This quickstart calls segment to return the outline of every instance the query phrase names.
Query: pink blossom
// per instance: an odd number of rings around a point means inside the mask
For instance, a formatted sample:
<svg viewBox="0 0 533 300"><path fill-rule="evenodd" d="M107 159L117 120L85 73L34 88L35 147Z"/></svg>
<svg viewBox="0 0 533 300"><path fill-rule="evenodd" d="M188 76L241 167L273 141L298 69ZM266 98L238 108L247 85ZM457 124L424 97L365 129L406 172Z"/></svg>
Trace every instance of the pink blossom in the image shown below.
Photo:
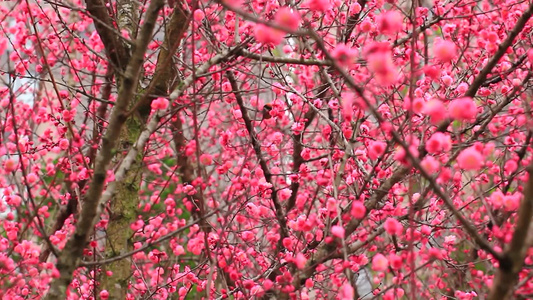
<svg viewBox="0 0 533 300"><path fill-rule="evenodd" d="M454 245L456 242L456 236L454 235L449 235L444 238L444 243L450 245Z"/></svg>
<svg viewBox="0 0 533 300"><path fill-rule="evenodd" d="M372 24L369 20L365 18L361 24L359 26L361 31L364 32L368 32L372 30Z"/></svg>
<svg viewBox="0 0 533 300"><path fill-rule="evenodd" d="M249 289L253 288L254 285L255 287L255 282L253 280L249 279L248 280L244 280L243 282L243 286L247 289Z"/></svg>
<svg viewBox="0 0 533 300"><path fill-rule="evenodd" d="M222 0L222 2L226 5L230 7L237 8L238 8L243 5L243 0Z"/></svg>
<svg viewBox="0 0 533 300"><path fill-rule="evenodd" d="M371 160L375 160L377 159L385 152L387 145L385 142L379 141L374 141L369 145L368 154L369 158L373 159Z"/></svg>
<svg viewBox="0 0 533 300"><path fill-rule="evenodd" d="M387 270L389 265L389 261L388 260L385 256L380 253L379 253L375 255L374 256L372 260L372 270L380 272L383 272Z"/></svg>
<svg viewBox="0 0 533 300"><path fill-rule="evenodd" d="M476 298L478 296L476 292L474 291L471 292L455 291L454 296L459 300L472 300Z"/></svg>
<svg viewBox="0 0 533 300"><path fill-rule="evenodd" d="M408 164L408 158L407 153L403 147L402 146L398 146L394 155L394 159L399 162L403 164ZM418 151L417 146L413 145L410 145L408 149L412 156L414 157L418 157Z"/></svg>
<svg viewBox="0 0 533 300"><path fill-rule="evenodd" d="M449 105L448 109L451 117L457 120L471 120L476 118L477 112L477 108L475 102L471 98L467 97L462 97L464 98L459 98L452 101Z"/></svg>
<svg viewBox="0 0 533 300"><path fill-rule="evenodd" d="M352 14L356 14L360 12L362 8L361 9L361 5L357 2L355 2L350 5L350 13Z"/></svg>
<svg viewBox="0 0 533 300"><path fill-rule="evenodd" d="M434 57L444 63L449 62L456 57L457 53L457 49L454 43L450 41L444 40L445 41L436 42L433 48Z"/></svg>
<svg viewBox="0 0 533 300"><path fill-rule="evenodd" d="M281 31L267 26L263 24L257 24L255 27L254 31L255 37L258 42L267 45L277 46L276 45L280 44L283 39L285 34Z"/></svg>
<svg viewBox="0 0 533 300"><path fill-rule="evenodd" d="M434 80L435 80L439 77L440 73L439 70L436 66L426 65L428 66L424 66L423 70L425 75L429 77Z"/></svg>
<svg viewBox="0 0 533 300"><path fill-rule="evenodd" d="M527 51L527 56L530 63L531 64L533 65L533 49L531 49ZM1 54L1 50L0 52Z"/></svg>
<svg viewBox="0 0 533 300"><path fill-rule="evenodd" d="M182 247L184 246L178 245L173 249L173 254L177 256L178 256L182 255L186 253L184 248Z"/></svg>
<svg viewBox="0 0 533 300"><path fill-rule="evenodd" d="M444 121L447 117L447 113L446 109L444 105L440 100L436 99L432 99L425 104L423 111L423 113L429 116L430 120L433 125L437 125Z"/></svg>
<svg viewBox="0 0 533 300"><path fill-rule="evenodd" d="M202 10L198 9L196 9L193 14L193 16L194 20L198 22L203 20L205 16L205 14Z"/></svg>
<svg viewBox="0 0 533 300"><path fill-rule="evenodd" d="M264 290L270 290L273 286L273 282L271 280L267 279L266 278L263 282L263 286Z"/></svg>
<svg viewBox="0 0 533 300"><path fill-rule="evenodd" d="M403 25L403 18L401 14L397 11L388 11L384 13L377 16L377 20L379 31L383 34L387 35L391 35L395 34L401 30Z"/></svg>
<svg viewBox="0 0 533 300"><path fill-rule="evenodd" d="M424 100L421 98L415 98L414 101L411 101L411 99L407 97L404 100L404 102L403 109L407 110L411 110L416 114L418 114L422 112L425 104Z"/></svg>
<svg viewBox="0 0 533 300"><path fill-rule="evenodd" d="M331 0L307 0L305 4L310 10L315 11L321 12L325 12L331 9L332 5L330 1Z"/></svg>
<svg viewBox="0 0 533 300"><path fill-rule="evenodd" d="M510 174L517 170L518 166L517 162L516 161L511 159L506 162L504 166L504 170L506 174Z"/></svg>
<svg viewBox="0 0 533 300"><path fill-rule="evenodd" d="M213 159L211 155L207 153L205 153L200 156L200 162L204 165L211 165L213 163Z"/></svg>
<svg viewBox="0 0 533 300"><path fill-rule="evenodd" d="M345 233L345 229L343 227L336 225L331 227L331 232L335 237L341 238L344 238Z"/></svg>
<svg viewBox="0 0 533 300"><path fill-rule="evenodd" d="M293 243L291 239L289 238L284 238L282 242L283 246L288 249L291 249L293 245Z"/></svg>
<svg viewBox="0 0 533 300"><path fill-rule="evenodd" d="M402 234L403 230L403 225L397 220L393 218L387 218L383 225L387 233L391 235L398 235Z"/></svg>
<svg viewBox="0 0 533 300"><path fill-rule="evenodd" d="M463 94L467 91L468 87L468 84L463 82L464 83L460 83L457 87L457 91L462 94Z"/></svg>
<svg viewBox="0 0 533 300"><path fill-rule="evenodd" d="M336 59L340 66L349 66L355 62L355 59L358 53L356 49L350 47L344 44L340 43L335 48L331 53L332 57Z"/></svg>
<svg viewBox="0 0 533 300"><path fill-rule="evenodd" d="M513 211L517 210L520 204L520 196L510 195L506 195L503 200L503 205L506 211Z"/></svg>
<svg viewBox="0 0 533 300"><path fill-rule="evenodd" d="M452 146L451 141L451 137L448 135L440 132L436 132L428 139L425 145L425 149L431 154L436 154L450 151Z"/></svg>
<svg viewBox="0 0 533 300"><path fill-rule="evenodd" d="M465 170L471 170L475 171L480 169L483 165L483 157L481 153L473 147L470 147L464 150L458 155L457 160L459 167Z"/></svg>
<svg viewBox="0 0 533 300"><path fill-rule="evenodd" d="M102 290L100 293L100 294L101 299L105 299L104 300L109 298L109 292L106 290Z"/></svg>
<svg viewBox="0 0 533 300"><path fill-rule="evenodd" d="M300 270L305 268L307 261L307 259L304 254L300 253L298 253L295 258L295 263L298 269L300 269Z"/></svg>
<svg viewBox="0 0 533 300"><path fill-rule="evenodd" d="M369 70L374 73L378 82L383 85L388 85L394 83L397 75L396 70L394 64L392 60L392 55L388 43L378 42L374 42L365 48L365 56L367 60L367 65Z"/></svg>
<svg viewBox="0 0 533 300"><path fill-rule="evenodd" d="M301 18L298 12L288 7L282 7L276 12L275 19L274 19L276 23L287 28L291 30L297 30L300 24Z"/></svg>
<svg viewBox="0 0 533 300"><path fill-rule="evenodd" d="M404 263L403 258L400 256L393 253L392 252L389 256L389 260L391 268L397 270L399 270L402 266Z"/></svg>
<svg viewBox="0 0 533 300"><path fill-rule="evenodd" d="M246 231L242 232L241 236L243 240L248 242L253 240L255 236L255 234L253 232L249 231Z"/></svg>
<svg viewBox="0 0 533 300"><path fill-rule="evenodd" d="M152 109L157 110L165 110L168 108L169 104L169 100L165 98L160 97L153 100L151 105Z"/></svg>
<svg viewBox="0 0 533 300"><path fill-rule="evenodd" d="M12 172L16 170L17 166L17 162L13 159L9 158L10 159L5 160L4 165L4 170L7 172Z"/></svg>
<svg viewBox="0 0 533 300"><path fill-rule="evenodd" d="M433 174L439 171L440 163L432 156L426 156L420 163L422 167L427 173L432 174Z"/></svg>
<svg viewBox="0 0 533 300"><path fill-rule="evenodd" d="M64 150L68 149L69 145L70 144L68 139L61 139L59 142L59 147L63 150Z"/></svg>
<svg viewBox="0 0 533 300"><path fill-rule="evenodd" d="M402 288L396 288L386 292L383 296L382 300L388 300L403 299L403 294L404 296L405 292ZM393 0L389 0L387 1L391 1Z"/></svg>
<svg viewBox="0 0 533 300"><path fill-rule="evenodd" d="M501 191L494 191L489 198L490 203L497 209L502 207L504 202L505 196Z"/></svg>
<svg viewBox="0 0 533 300"><path fill-rule="evenodd" d="M430 248L428 252L429 252L430 257L435 258L433 259L441 260L443 256L441 251L438 249L434 248Z"/></svg>
<svg viewBox="0 0 533 300"><path fill-rule="evenodd" d="M39 177L36 175L38 174L36 174L32 172L32 173L27 174L26 178L27 182L27 183L32 184L38 181Z"/></svg>
<svg viewBox="0 0 533 300"><path fill-rule="evenodd" d="M291 189L285 188L286 189L282 189L279 193L279 197L281 201L285 201L289 199L292 193Z"/></svg>
<svg viewBox="0 0 533 300"><path fill-rule="evenodd" d="M361 219L365 216L366 212L366 208L363 202L361 201L355 201L352 203L351 214L354 218Z"/></svg>
<svg viewBox="0 0 533 300"><path fill-rule="evenodd" d="M447 75L443 75L441 79L444 85L448 87L451 86L453 82L453 78L451 76Z"/></svg>
<svg viewBox="0 0 533 300"><path fill-rule="evenodd" d="M355 295L353 287L349 283L345 283L341 288L340 295L340 300L353 300Z"/></svg>

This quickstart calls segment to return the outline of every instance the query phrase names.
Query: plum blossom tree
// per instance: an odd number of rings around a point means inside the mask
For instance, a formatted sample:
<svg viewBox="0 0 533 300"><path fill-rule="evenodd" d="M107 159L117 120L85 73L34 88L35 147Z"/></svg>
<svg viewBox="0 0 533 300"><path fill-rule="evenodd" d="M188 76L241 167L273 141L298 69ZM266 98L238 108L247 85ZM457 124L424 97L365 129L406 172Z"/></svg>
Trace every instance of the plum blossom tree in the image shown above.
<svg viewBox="0 0 533 300"><path fill-rule="evenodd" d="M239 0L152 0L148 1L108 0L15 0L0 3L0 195L0 288L1 299L529 299L533 297L533 122L532 117L533 5L530 1L310 0L299 1ZM361 287L363 273L369 276L370 292Z"/></svg>

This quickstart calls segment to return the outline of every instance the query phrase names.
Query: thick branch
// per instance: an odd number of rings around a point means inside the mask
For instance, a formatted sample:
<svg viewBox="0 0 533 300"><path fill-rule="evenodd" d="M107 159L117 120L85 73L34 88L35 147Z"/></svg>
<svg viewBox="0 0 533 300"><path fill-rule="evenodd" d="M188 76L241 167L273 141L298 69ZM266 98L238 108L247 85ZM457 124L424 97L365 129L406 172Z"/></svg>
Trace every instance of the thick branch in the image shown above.
<svg viewBox="0 0 533 300"><path fill-rule="evenodd" d="M95 28L99 35L105 48L107 56L116 69L123 71L125 70L128 64L130 56L129 52L121 41L113 24L113 20L109 15L104 2L101 0L87 0L87 10L93 19Z"/></svg>
<svg viewBox="0 0 533 300"><path fill-rule="evenodd" d="M361 9L358 13L353 14L347 19L345 33L344 31L343 39L344 43L348 43L350 36L355 28L359 20L360 16L361 13L366 4L367 0L358 0L358 4L360 5Z"/></svg>
<svg viewBox="0 0 533 300"><path fill-rule="evenodd" d="M533 217L533 161L527 168L529 176L528 181L525 188L524 197L518 210L518 219L514 233L511 242L508 246L503 255L503 260L500 261L500 265L492 286L488 299L491 300L504 300L512 298L514 287L518 280L518 276L523 267L526 254L529 246L526 242L530 225Z"/></svg>
<svg viewBox="0 0 533 300"><path fill-rule="evenodd" d="M101 202L104 203L108 201L114 195L117 186L116 182L122 181L135 160L135 158L144 148L150 137L157 129L162 116L169 113L172 106L170 105L168 109L164 111L159 111L150 121L146 127L141 133L138 139L126 155L115 173L115 181L109 183L107 189L103 194ZM233 50L231 50L215 56L201 66L197 69L198 75L191 75L184 80L180 86L173 91L169 97L172 101L181 96L184 91L193 84L195 80L202 76L201 74L206 73L210 67L217 64L226 59L231 54Z"/></svg>
<svg viewBox="0 0 533 300"><path fill-rule="evenodd" d="M166 28L164 41L157 58L156 70L154 72L154 77L145 92L143 96L136 105L134 109L142 119L146 119L150 113L152 100L159 96L167 96L171 87L180 80L177 76L177 68L173 61L173 57L179 47L190 22L190 13L184 9L182 1L178 1L171 16Z"/></svg>
<svg viewBox="0 0 533 300"><path fill-rule="evenodd" d="M125 115L130 101L134 96L147 47L151 39L158 15L164 4L163 0L156 0L151 2L147 10L144 24L139 38L136 42L135 52L127 66L125 74L114 109L110 117L110 121L102 142L102 147L96 158L93 179L89 187L75 232L67 243L58 260L57 268L61 276L53 281L49 293L45 299L58 299L64 296L78 261L81 257L95 223L99 208L100 199L104 188L108 165L114 155L115 149L122 127L126 120Z"/></svg>

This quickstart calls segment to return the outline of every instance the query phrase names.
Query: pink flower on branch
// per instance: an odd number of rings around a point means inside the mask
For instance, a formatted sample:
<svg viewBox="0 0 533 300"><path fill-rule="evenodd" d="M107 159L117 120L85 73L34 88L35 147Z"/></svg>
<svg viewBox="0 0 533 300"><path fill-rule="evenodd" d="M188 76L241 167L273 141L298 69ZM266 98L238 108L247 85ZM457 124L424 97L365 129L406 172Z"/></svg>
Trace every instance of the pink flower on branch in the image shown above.
<svg viewBox="0 0 533 300"><path fill-rule="evenodd" d="M474 147L469 147L461 152L457 158L457 162L460 168L464 169L465 170L471 170L476 171L480 169L483 165L483 161L484 161L482 154Z"/></svg>
<svg viewBox="0 0 533 300"><path fill-rule="evenodd" d="M457 53L457 48L454 43L450 41L444 40L445 41L440 41L436 42L433 48L433 50L435 58L444 63L450 62L451 61L456 57Z"/></svg>
<svg viewBox="0 0 533 300"><path fill-rule="evenodd" d="M369 70L374 73L379 84L384 85L388 85L392 84L396 81L397 77L397 71L392 59L392 53L389 44L384 42L373 42L365 48L365 56L367 60L367 65Z"/></svg>
<svg viewBox="0 0 533 300"><path fill-rule="evenodd" d="M403 18L401 14L397 11L388 11L377 16L377 22L379 30L382 34L389 35L393 35L397 33L402 30L403 24Z"/></svg>
<svg viewBox="0 0 533 300"><path fill-rule="evenodd" d="M451 117L457 120L463 121L463 120L467 121L475 119L477 112L477 108L475 103L472 99L468 97L460 98L451 101L448 108Z"/></svg>
<svg viewBox="0 0 533 300"><path fill-rule="evenodd" d="M279 30L275 29L263 24L258 24L255 26L254 33L255 37L257 41L263 44L268 45L275 46L281 43L285 35L285 33Z"/></svg>
<svg viewBox="0 0 533 300"><path fill-rule="evenodd" d="M277 24L287 28L291 30L297 30L300 24L301 20L301 18L298 12L288 7L282 7L276 12L275 19L274 19Z"/></svg>
<svg viewBox="0 0 533 300"><path fill-rule="evenodd" d="M357 50L346 45L341 43L336 46L331 53L332 57L342 66L346 66L348 67L355 63L356 55L357 57L358 52Z"/></svg>
<svg viewBox="0 0 533 300"><path fill-rule="evenodd" d="M389 262L388 260L383 254L379 253L375 255L374 256L372 260L372 268L374 271L383 272L387 270L389 266Z"/></svg>

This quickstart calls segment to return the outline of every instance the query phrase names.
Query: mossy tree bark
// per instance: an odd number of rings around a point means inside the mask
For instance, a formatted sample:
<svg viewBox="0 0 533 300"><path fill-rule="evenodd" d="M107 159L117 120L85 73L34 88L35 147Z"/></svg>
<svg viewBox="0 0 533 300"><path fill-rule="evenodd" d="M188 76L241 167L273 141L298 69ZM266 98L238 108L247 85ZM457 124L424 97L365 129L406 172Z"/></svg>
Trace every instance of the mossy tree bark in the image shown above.
<svg viewBox="0 0 533 300"><path fill-rule="evenodd" d="M151 103L155 98L168 96L169 90L179 80L176 67L172 59L179 46L189 23L189 14L183 7L181 2L177 2L165 32L164 47L160 50L156 67L152 81L145 91L138 93L137 101L132 102L130 109L133 113L126 123L120 135L120 147L117 156L117 163L121 160L138 139L145 125L151 110ZM117 192L109 204L109 211L110 217L106 235L106 257L108 258L129 252L133 250L131 223L137 219L139 202L139 192L142 182L143 154L139 153L132 165L129 172L117 188ZM132 273L132 267L130 259L122 259L114 262L104 267L102 274L102 289L108 290L112 299L125 299L128 288L128 283ZM111 271L113 275L108 277L105 271Z"/></svg>

